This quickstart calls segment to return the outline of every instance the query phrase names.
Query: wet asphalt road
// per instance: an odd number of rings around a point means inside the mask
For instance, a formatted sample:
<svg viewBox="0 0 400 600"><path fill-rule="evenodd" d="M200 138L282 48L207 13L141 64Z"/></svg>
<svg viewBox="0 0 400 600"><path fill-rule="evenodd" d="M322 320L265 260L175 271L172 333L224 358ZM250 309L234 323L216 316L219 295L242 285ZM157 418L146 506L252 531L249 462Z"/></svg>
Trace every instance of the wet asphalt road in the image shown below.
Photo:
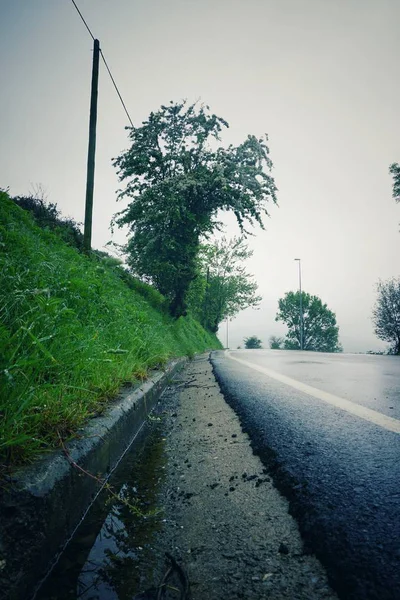
<svg viewBox="0 0 400 600"><path fill-rule="evenodd" d="M290 500L291 513L297 518L307 550L314 552L327 568L331 583L344 600L399 600L400 596L400 357L255 350L229 352L213 352L212 359L214 370L226 399L240 416L243 428L250 434L253 447L272 471L276 485Z"/></svg>

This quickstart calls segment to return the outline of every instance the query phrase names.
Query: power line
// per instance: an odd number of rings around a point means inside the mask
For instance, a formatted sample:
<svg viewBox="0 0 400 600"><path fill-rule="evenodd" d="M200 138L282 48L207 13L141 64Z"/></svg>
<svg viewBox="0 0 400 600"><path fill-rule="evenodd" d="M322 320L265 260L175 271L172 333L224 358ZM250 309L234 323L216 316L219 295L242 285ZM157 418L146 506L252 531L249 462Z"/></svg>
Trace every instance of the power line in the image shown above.
<svg viewBox="0 0 400 600"><path fill-rule="evenodd" d="M121 102L128 119L132 127L134 127L133 123L131 119L125 104L117 86L112 74L109 68L103 53L101 49L100 48L100 53L102 57L104 63L108 72L112 82Z"/></svg>
<svg viewBox="0 0 400 600"><path fill-rule="evenodd" d="M95 39L88 25L83 16L76 3L75 0L71 0L77 11L79 15L86 27L93 40Z"/></svg>
<svg viewBox="0 0 400 600"><path fill-rule="evenodd" d="M116 84L115 80L107 63L104 55L102 50L100 48L100 53L103 60L105 66L113 84L127 117L129 121L131 126L134 127L132 120L129 114L120 92ZM75 0L71 0L85 26L93 40L96 40L92 32L83 16L76 3Z"/></svg>

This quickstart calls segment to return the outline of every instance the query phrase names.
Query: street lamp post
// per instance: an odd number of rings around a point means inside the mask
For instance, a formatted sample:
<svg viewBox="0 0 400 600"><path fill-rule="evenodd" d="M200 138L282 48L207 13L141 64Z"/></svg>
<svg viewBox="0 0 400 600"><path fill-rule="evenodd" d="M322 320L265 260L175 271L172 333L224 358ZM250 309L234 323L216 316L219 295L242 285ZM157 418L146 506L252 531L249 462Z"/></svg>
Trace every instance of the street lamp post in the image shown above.
<svg viewBox="0 0 400 600"><path fill-rule="evenodd" d="M301 275L301 260L300 258L296 258L293 260L298 261L299 271L299 280L300 302L300 349L303 350L303 315L302 300L302 296Z"/></svg>

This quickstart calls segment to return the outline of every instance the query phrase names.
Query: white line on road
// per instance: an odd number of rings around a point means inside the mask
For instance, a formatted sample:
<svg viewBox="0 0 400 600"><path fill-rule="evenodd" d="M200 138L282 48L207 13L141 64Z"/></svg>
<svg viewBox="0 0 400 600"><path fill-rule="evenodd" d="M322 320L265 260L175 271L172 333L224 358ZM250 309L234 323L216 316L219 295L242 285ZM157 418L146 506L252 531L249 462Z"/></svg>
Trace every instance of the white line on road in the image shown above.
<svg viewBox="0 0 400 600"><path fill-rule="evenodd" d="M365 420L375 424L385 429L396 433L400 433L400 420L388 416L363 406L308 385L272 370L232 356L227 350L226 353L227 357L257 371L300 391L355 415Z"/></svg>

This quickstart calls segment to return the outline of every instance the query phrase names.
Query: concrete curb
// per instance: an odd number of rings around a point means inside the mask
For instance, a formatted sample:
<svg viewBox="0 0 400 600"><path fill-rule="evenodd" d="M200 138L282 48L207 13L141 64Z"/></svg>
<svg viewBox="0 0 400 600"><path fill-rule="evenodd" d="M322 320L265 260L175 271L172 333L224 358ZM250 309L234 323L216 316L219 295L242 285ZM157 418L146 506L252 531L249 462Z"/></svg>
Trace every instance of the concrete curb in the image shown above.
<svg viewBox="0 0 400 600"><path fill-rule="evenodd" d="M37 584L45 574L55 557L73 533L101 487L96 480L84 474L70 463L64 453L58 451L45 457L14 475L12 486L0 494L0 597L12 600L19 600L31 597ZM66 446L72 460L84 469L102 479L109 477L141 429L147 417L174 374L184 366L186 359L180 359L170 363L165 372L153 372L145 383L134 388L122 390L119 399L102 416L92 419L82 431L82 438L72 441Z"/></svg>

